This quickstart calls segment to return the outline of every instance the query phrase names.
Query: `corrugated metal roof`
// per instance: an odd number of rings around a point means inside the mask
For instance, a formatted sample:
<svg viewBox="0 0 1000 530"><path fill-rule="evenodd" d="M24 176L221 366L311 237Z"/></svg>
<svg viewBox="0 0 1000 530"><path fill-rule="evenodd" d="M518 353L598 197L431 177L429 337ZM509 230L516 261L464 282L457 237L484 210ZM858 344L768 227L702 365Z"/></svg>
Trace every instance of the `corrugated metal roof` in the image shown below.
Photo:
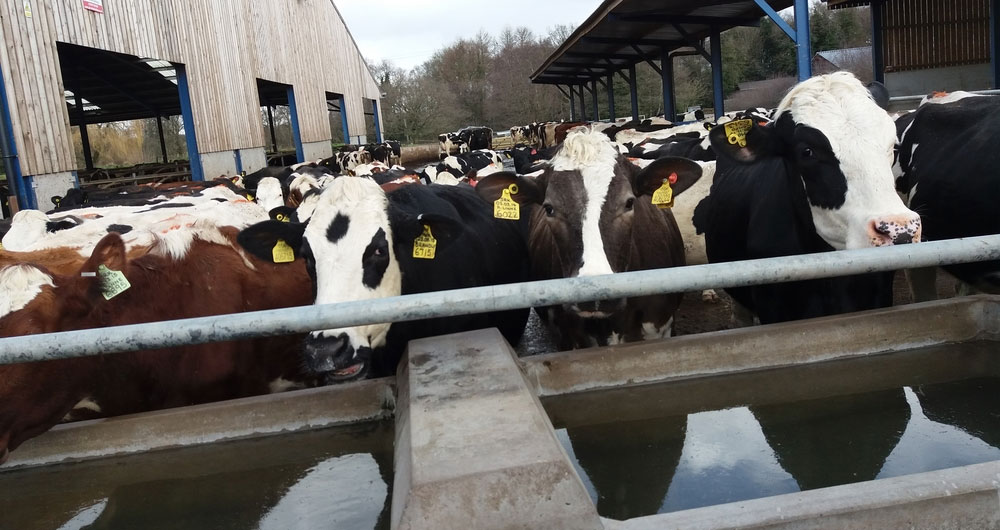
<svg viewBox="0 0 1000 530"><path fill-rule="evenodd" d="M765 14L754 0L606 0L594 12L531 76L532 83L579 84L590 79L609 75L630 65L648 59L659 59L664 48L671 51L687 48L694 42L699 43L711 35L713 26L723 30L738 26L756 26ZM792 6L795 0L768 0L768 4L777 11Z"/></svg>

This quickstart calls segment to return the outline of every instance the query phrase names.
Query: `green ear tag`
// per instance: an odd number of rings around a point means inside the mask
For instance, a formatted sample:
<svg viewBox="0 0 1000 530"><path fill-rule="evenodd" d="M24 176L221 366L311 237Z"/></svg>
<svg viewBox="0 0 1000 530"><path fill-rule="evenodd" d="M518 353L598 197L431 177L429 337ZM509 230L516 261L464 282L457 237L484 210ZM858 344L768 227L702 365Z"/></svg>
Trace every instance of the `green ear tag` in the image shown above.
<svg viewBox="0 0 1000 530"><path fill-rule="evenodd" d="M295 261L294 251L284 240L278 239L272 250L272 254L273 262L277 264L284 263L289 263Z"/></svg>
<svg viewBox="0 0 1000 530"><path fill-rule="evenodd" d="M749 119L745 119L743 120L735 120L725 124L725 131L729 143L733 145L739 145L739 147L746 147L746 136L753 126L753 121Z"/></svg>
<svg viewBox="0 0 1000 530"><path fill-rule="evenodd" d="M513 220L519 220L520 216L520 207L518 203L511 198L511 195L515 195L519 192L517 184L512 184L502 191L502 196L494 202L494 217L498 219Z"/></svg>
<svg viewBox="0 0 1000 530"><path fill-rule="evenodd" d="M103 296L107 301L127 290L131 287L130 283L122 272L110 269L103 264L98 267L97 273Z"/></svg>
<svg viewBox="0 0 1000 530"><path fill-rule="evenodd" d="M424 229L422 235L416 238L413 245L413 258L434 260L435 256L437 240L433 237L430 227L424 224Z"/></svg>

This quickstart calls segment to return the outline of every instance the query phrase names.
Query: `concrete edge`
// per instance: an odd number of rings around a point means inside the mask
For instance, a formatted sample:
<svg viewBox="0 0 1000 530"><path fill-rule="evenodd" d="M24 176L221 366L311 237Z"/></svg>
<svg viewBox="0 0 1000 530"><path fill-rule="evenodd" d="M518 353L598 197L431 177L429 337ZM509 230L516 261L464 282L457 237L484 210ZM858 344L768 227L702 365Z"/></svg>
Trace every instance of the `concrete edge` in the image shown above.
<svg viewBox="0 0 1000 530"><path fill-rule="evenodd" d="M758 326L613 346L539 355L520 360L524 373L541 398L585 391L667 381L673 379L796 365L862 356L970 340L996 338L1000 327L995 316L1000 314L1000 296L981 295L763 326Z"/></svg>
<svg viewBox="0 0 1000 530"><path fill-rule="evenodd" d="M114 456L308 430L372 421L391 417L395 407L394 378L383 378L341 385L294 391L116 417L62 424L39 436L27 441L12 453L9 460L0 471Z"/></svg>
<svg viewBox="0 0 1000 530"><path fill-rule="evenodd" d="M667 528L702 529L795 526L789 523L823 520L840 516L852 516L852 520L848 525L876 528L886 520L876 521L863 513L907 505L906 514L913 519L958 521L984 514L964 513L942 513L941 501L971 494L988 494L991 500L994 519L1000 516L1000 504L996 503L997 490L1000 485L1000 460L986 463L832 487L632 519L627 521L610 521L607 527L623 530L647 530ZM900 520L894 522L900 526L907 526Z"/></svg>

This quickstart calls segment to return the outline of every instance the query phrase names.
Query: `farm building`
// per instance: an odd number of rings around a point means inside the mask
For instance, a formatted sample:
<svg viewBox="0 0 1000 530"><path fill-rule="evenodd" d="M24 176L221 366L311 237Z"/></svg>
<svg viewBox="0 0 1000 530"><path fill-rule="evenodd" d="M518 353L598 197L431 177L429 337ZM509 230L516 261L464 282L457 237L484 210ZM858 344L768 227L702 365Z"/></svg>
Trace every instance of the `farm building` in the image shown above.
<svg viewBox="0 0 1000 530"><path fill-rule="evenodd" d="M0 86L0 112L3 118L2 145L9 190L21 207L49 208L50 199L82 181L74 151L73 128L79 127L87 166L91 166L86 125L181 115L190 166L182 166L194 181L264 167L273 135L262 118L274 106L287 106L298 161L330 156L333 143L365 143L366 119L375 124L375 136L379 137L379 90L338 10L331 0L301 0L293 2L266 2L231 0L225 2L130 0L77 0L54 2L27 0L4 3L0 10L2 82ZM338 111L340 120L331 119L331 111Z"/></svg>

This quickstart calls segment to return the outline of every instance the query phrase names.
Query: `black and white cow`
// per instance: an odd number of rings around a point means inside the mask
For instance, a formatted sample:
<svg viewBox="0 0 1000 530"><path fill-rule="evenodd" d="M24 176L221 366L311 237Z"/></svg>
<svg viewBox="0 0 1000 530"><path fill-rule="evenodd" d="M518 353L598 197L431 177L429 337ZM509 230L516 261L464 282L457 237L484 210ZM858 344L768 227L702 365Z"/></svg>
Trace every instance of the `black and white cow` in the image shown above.
<svg viewBox="0 0 1000 530"><path fill-rule="evenodd" d="M674 195L687 190L701 175L701 167L687 159L661 159L640 171L601 132L579 131L570 134L540 176L533 178L504 173L492 175L480 181L476 189L489 202L502 198L503 191L516 184L518 192L509 195L521 205L521 219L529 222L528 242L531 255L533 279L543 279L593 276L622 272L684 265L684 250L677 226L669 209L660 209L651 203L651 194L666 182L672 182ZM680 294L670 294L538 308L539 315L550 324L559 347L565 349L602 345L670 336L673 316L680 302Z"/></svg>
<svg viewBox="0 0 1000 530"><path fill-rule="evenodd" d="M719 262L908 243L921 240L921 219L904 205L893 189L892 166L895 130L892 120L873 100L867 89L850 73L842 72L811 78L794 87L779 104L774 121L765 126L749 119L745 136L740 135L739 122L716 126L709 135L719 160L709 196L697 206L694 224L705 237L709 261ZM892 304L891 273L871 274L728 290L735 300L757 315L763 324L887 306Z"/></svg>
<svg viewBox="0 0 1000 530"><path fill-rule="evenodd" d="M896 121L902 129L899 146L899 166L903 174L897 181L897 190L908 197L908 206L921 215L924 240L940 240L1000 233L1000 214L996 213L1000 200L1000 176L997 172L1000 156L996 146L1000 138L993 125L1000 117L1000 97L961 94L930 99L913 113ZM945 266L945 270L977 290L1000 294L1000 260ZM920 287L915 285L914 294L917 299L933 298L933 287L920 292Z"/></svg>
<svg viewBox="0 0 1000 530"><path fill-rule="evenodd" d="M715 153L711 148L711 144L708 138L707 131L703 134L697 131L691 131L686 133L677 134L664 139L647 139L634 146L629 153L631 157L655 160L659 158L672 156L687 158L700 161L710 161L716 159Z"/></svg>
<svg viewBox="0 0 1000 530"><path fill-rule="evenodd" d="M518 145L510 150L510 155L513 160L515 172L520 175L531 173L537 169L535 166L551 158L557 148L539 148L531 146Z"/></svg>
<svg viewBox="0 0 1000 530"><path fill-rule="evenodd" d="M304 256L315 287L315 303L322 304L524 281L528 271L527 249L519 225L493 218L492 205L485 204L470 187L407 185L386 194L372 179L342 176L324 188L314 212L307 225L269 221L249 227L240 234L239 242L253 254L270 260L277 241L284 240L298 256ZM529 314L527 309L474 315L313 331L305 342L305 365L314 373L325 375L327 382L393 374L405 346L411 339L496 326L510 343L517 344ZM433 258L416 257L416 240L428 235L436 240ZM422 242L419 248L426 249L429 242Z"/></svg>

